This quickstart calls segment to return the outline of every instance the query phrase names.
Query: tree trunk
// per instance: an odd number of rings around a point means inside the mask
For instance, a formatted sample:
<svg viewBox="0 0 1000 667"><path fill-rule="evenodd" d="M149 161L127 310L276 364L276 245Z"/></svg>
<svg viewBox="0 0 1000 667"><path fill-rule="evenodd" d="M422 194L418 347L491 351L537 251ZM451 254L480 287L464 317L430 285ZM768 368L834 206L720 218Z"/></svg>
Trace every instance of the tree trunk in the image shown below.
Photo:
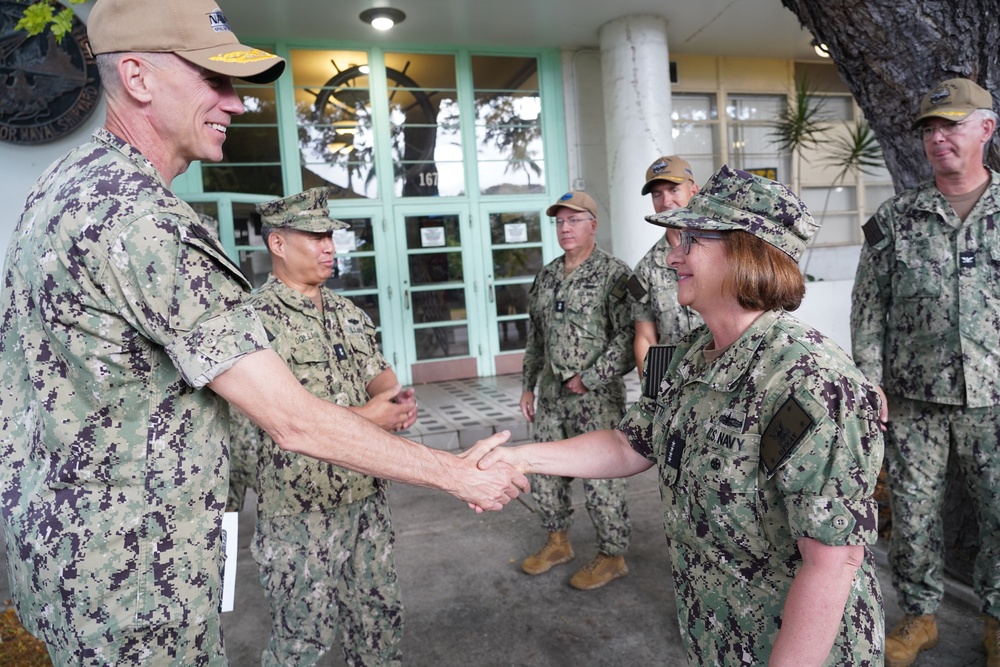
<svg viewBox="0 0 1000 667"><path fill-rule="evenodd" d="M910 129L923 95L934 86L948 78L967 77L993 93L1000 83L1000 0L925 0L918 2L895 0L782 0L783 5L794 12L819 43L825 44L836 67L862 109L880 143L897 193L931 177L932 173L920 141ZM971 584L972 569L978 548L978 527L959 467L950 461L944 515L947 571L959 579ZM987 152L986 163L995 169L1000 168L1000 141L995 133ZM999 108L994 98L994 112Z"/></svg>
<svg viewBox="0 0 1000 667"><path fill-rule="evenodd" d="M794 12L819 43L825 44L837 69L862 109L882 147L897 193L931 177L931 171L924 155L922 144L910 130L923 94L943 80L960 77L970 78L991 92L1000 88L1000 0L830 0L781 0L783 5ZM1000 140L994 135L985 161L994 168L1000 168ZM994 110L1000 108L994 99Z"/></svg>

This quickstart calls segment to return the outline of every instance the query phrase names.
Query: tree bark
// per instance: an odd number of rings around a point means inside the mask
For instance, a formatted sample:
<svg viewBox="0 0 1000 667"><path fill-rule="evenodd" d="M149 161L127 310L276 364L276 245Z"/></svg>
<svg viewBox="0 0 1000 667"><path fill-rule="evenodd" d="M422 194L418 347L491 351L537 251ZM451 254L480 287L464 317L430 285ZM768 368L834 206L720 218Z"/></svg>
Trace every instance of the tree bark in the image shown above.
<svg viewBox="0 0 1000 667"><path fill-rule="evenodd" d="M1000 0L794 0L781 0L820 43L825 44L837 69L862 109L882 147L886 163L897 193L931 177L921 142L910 129L922 96L937 84L949 78L963 77L972 79L991 92L997 90L1000 80ZM988 150L986 163L1000 169L1000 141L995 134ZM999 108L994 98L994 111Z"/></svg>

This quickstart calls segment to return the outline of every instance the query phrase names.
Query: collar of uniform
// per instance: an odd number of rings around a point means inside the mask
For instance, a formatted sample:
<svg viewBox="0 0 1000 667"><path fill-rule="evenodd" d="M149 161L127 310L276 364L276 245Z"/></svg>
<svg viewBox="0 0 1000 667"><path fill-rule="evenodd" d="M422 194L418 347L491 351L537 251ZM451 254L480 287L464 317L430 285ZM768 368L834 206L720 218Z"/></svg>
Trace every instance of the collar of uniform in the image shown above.
<svg viewBox="0 0 1000 667"><path fill-rule="evenodd" d="M743 379L756 352L769 331L783 312L779 310L765 311L720 357L710 364L704 362L703 347L711 340L710 334L700 337L686 355L680 369L685 382L696 381L706 383L715 391L726 393L733 391Z"/></svg>
<svg viewBox="0 0 1000 667"><path fill-rule="evenodd" d="M268 290L272 291L276 297L289 307L294 310L313 317L320 318L322 315L311 299L302 293L288 286L275 277L273 273L268 276L267 282L260 289L261 291ZM324 306L328 302L324 294ZM323 289L321 286L321 294Z"/></svg>
<svg viewBox="0 0 1000 667"><path fill-rule="evenodd" d="M140 150L102 126L93 132L92 137L93 141L121 154L132 163L145 175L154 179L165 188L169 190L169 184L165 182L162 176L148 159L144 156Z"/></svg>
<svg viewBox="0 0 1000 667"><path fill-rule="evenodd" d="M665 234L664 234L652 248L654 265L655 264L661 268L670 269L669 265L667 262L667 255L672 248Z"/></svg>

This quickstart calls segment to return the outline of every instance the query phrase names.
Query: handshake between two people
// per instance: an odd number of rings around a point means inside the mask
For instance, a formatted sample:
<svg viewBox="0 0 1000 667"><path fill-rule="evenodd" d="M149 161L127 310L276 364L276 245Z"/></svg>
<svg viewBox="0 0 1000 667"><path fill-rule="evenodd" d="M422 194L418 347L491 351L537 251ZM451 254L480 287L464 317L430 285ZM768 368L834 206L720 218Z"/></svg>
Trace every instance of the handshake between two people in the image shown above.
<svg viewBox="0 0 1000 667"><path fill-rule="evenodd" d="M499 510L522 492L527 493L531 490L526 475L526 462L517 463L516 448L502 446L510 437L510 431L504 430L477 442L473 447L458 454L458 458L463 459L480 473L476 476L482 479L483 491L496 487L493 495L494 503L468 502L469 507L479 513L489 510ZM506 486L501 489L504 479L508 480ZM507 462L504 458L509 458L511 462ZM474 497L470 494L466 499Z"/></svg>

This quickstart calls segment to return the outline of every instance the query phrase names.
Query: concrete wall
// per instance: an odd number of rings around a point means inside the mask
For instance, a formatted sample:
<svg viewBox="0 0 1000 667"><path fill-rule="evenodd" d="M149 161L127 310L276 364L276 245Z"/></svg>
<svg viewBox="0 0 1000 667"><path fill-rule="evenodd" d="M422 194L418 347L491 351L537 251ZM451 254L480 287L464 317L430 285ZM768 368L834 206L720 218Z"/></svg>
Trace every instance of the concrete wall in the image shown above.
<svg viewBox="0 0 1000 667"><path fill-rule="evenodd" d="M95 128L102 126L106 115L103 98L87 122L70 135L54 142L39 145L23 146L0 142L0 174L0 200L3 204L0 209L0 258L5 257L8 242L20 217L26 197L38 176L55 160L72 148L85 141Z"/></svg>

